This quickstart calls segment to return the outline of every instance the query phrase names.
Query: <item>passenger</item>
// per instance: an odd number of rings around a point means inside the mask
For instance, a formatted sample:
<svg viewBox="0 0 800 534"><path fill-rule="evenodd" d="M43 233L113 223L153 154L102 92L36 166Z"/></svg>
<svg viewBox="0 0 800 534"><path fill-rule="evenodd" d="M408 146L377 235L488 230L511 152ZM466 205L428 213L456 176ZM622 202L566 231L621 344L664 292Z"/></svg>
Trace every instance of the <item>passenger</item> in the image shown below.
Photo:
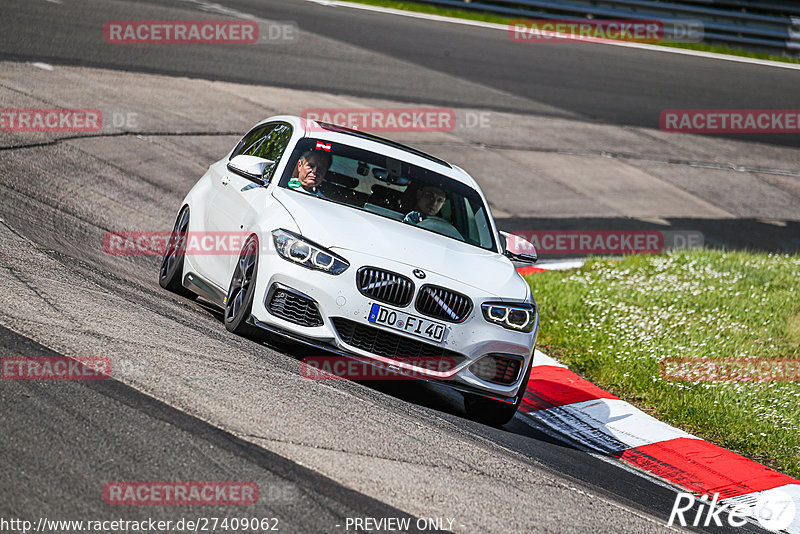
<svg viewBox="0 0 800 534"><path fill-rule="evenodd" d="M288 184L288 188L316 195L320 195L318 188L325 176L332 163L332 157L330 153L312 150L308 150L302 154L295 167L291 178Z"/></svg>
<svg viewBox="0 0 800 534"><path fill-rule="evenodd" d="M427 217L437 216L447 198L445 192L437 186L424 186L417 191L416 196L416 204L413 210L404 217L404 222L408 222L417 224Z"/></svg>

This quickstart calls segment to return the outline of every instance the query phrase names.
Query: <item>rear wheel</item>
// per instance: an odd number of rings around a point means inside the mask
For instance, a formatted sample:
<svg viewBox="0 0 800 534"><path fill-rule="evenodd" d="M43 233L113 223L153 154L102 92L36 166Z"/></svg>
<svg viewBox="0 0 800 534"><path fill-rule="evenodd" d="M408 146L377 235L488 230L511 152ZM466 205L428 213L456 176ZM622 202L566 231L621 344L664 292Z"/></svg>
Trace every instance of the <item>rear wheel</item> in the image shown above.
<svg viewBox="0 0 800 534"><path fill-rule="evenodd" d="M514 416L520 404L528 383L533 361L533 357L531 357L515 403L507 403L500 401L489 399L480 395L470 394L464 394L464 404L466 413L470 418L491 426L501 426L507 424Z"/></svg>
<svg viewBox="0 0 800 534"><path fill-rule="evenodd" d="M259 332L256 328L246 322L251 314L255 290L258 259L258 238L252 234L244 245L236 264L225 302L224 321L226 329L238 335L251 336Z"/></svg>
<svg viewBox="0 0 800 534"><path fill-rule="evenodd" d="M163 288L183 296L192 297L192 293L182 285L182 279L189 221L189 206L184 206L179 213L176 219L161 265L159 273L159 285Z"/></svg>

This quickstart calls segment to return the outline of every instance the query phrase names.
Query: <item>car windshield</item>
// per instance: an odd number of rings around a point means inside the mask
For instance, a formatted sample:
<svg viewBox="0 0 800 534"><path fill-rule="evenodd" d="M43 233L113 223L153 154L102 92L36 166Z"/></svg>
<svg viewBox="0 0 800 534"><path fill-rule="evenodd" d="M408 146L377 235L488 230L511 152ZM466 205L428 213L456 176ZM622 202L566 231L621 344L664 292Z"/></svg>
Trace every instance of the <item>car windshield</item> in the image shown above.
<svg viewBox="0 0 800 534"><path fill-rule="evenodd" d="M321 199L334 202L407 224L489 250L497 251L487 210L479 194L469 186L430 170L383 155L343 144L306 138L299 141L291 156L278 186L304 194L314 195ZM318 186L313 186L315 180L307 175L312 168L317 176Z"/></svg>

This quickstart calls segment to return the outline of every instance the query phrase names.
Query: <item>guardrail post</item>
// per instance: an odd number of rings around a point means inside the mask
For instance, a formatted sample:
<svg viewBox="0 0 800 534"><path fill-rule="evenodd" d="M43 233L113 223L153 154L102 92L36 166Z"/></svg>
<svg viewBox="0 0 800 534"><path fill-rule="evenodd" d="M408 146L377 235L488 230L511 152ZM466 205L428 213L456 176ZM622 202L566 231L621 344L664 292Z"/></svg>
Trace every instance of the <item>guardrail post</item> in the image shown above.
<svg viewBox="0 0 800 534"><path fill-rule="evenodd" d="M794 17L790 17L791 23L788 29L787 50L790 54L800 56L800 17Z"/></svg>

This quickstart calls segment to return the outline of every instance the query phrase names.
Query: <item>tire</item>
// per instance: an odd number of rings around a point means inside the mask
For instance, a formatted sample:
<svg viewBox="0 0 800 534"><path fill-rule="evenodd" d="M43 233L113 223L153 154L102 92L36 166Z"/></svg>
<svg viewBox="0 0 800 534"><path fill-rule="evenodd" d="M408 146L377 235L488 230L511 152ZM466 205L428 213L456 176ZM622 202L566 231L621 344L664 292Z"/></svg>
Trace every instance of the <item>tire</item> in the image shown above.
<svg viewBox="0 0 800 534"><path fill-rule="evenodd" d="M486 398L482 396L474 394L464 394L464 406L468 417L479 422L492 426L503 426L512 420L522 400L530 375L533 361L533 357L531 357L515 403L511 404Z"/></svg>
<svg viewBox="0 0 800 534"><path fill-rule="evenodd" d="M178 214L159 270L159 284L161 287L179 295L187 297L194 297L194 294L187 289L182 284L182 280L184 264L186 237L188 232L189 218L189 206L184 206Z"/></svg>
<svg viewBox="0 0 800 534"><path fill-rule="evenodd" d="M244 244L236 264L225 302L224 321L226 329L235 334L247 337L255 336L260 330L246 322L251 314L255 291L258 262L258 240L255 235L251 235Z"/></svg>

